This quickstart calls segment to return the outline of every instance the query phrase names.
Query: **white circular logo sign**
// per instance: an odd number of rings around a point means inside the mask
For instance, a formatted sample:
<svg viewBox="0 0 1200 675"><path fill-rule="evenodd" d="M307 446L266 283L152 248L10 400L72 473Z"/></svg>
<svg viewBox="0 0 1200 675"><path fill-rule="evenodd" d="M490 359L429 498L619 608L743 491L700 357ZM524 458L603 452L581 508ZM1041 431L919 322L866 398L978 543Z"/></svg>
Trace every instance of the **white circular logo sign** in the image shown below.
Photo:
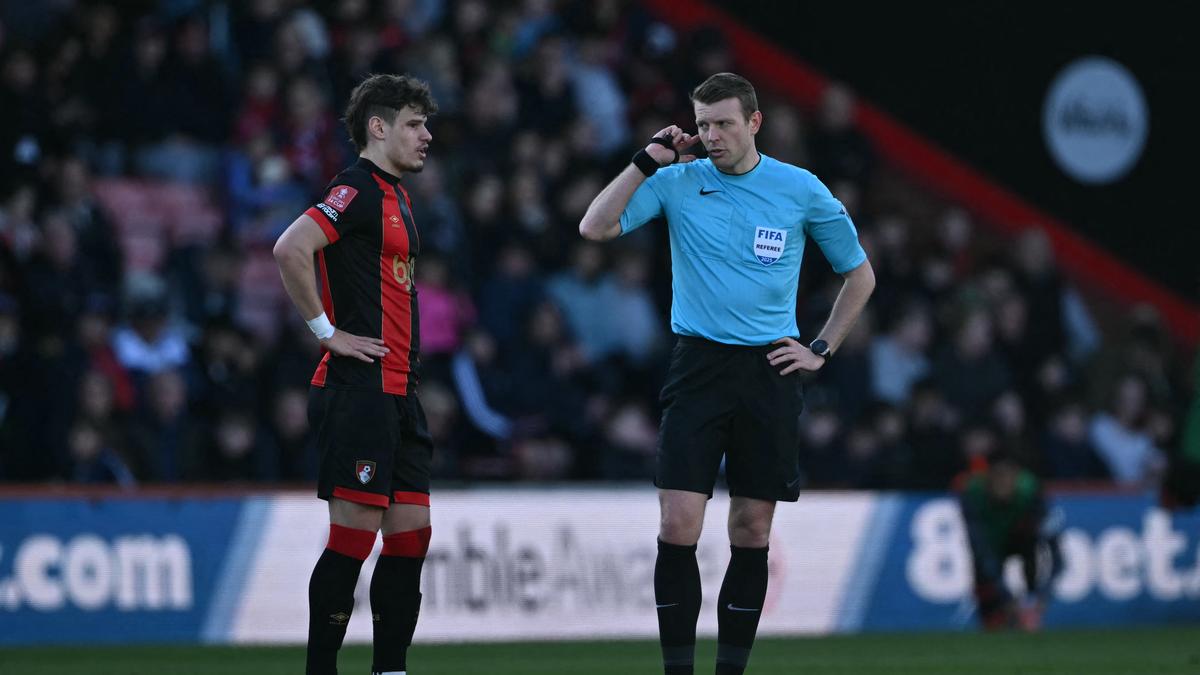
<svg viewBox="0 0 1200 675"><path fill-rule="evenodd" d="M1120 179L1134 166L1143 151L1148 131L1148 111L1142 90L1131 72L1119 63L1104 57L1092 56L1076 60L1064 68L1055 78L1046 97L1043 109L1043 132L1051 155L1062 170L1080 182L1090 184L1106 184Z"/></svg>

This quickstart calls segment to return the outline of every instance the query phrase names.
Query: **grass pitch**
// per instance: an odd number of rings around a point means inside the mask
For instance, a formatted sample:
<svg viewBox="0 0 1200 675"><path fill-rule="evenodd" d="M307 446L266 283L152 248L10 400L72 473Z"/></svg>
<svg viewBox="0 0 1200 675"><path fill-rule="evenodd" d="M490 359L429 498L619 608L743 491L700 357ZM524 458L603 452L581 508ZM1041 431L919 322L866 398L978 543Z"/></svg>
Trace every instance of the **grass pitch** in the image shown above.
<svg viewBox="0 0 1200 675"><path fill-rule="evenodd" d="M1131 630L1050 631L1039 634L894 634L758 640L747 675L870 675L875 674L964 675L1200 675L1200 626ZM0 649L0 673L7 675L295 675L303 672L304 651L297 647L227 647L151 646L143 647L49 647ZM410 675L612 675L651 675L661 672L656 642L632 641L415 646L410 656ZM346 675L369 674L370 648L356 645L343 648L339 671ZM698 647L696 673L712 673L716 646L709 640Z"/></svg>

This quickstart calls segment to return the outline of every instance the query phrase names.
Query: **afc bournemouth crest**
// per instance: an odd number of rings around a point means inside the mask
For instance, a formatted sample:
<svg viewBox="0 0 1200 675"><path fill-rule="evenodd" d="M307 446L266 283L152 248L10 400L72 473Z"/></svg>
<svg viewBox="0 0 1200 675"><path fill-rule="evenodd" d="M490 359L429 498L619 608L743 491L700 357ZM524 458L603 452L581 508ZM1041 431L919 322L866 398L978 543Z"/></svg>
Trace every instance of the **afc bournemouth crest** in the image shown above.
<svg viewBox="0 0 1200 675"><path fill-rule="evenodd" d="M376 469L376 463L373 461L360 460L356 462L356 475L359 482L364 485L368 484L374 477Z"/></svg>

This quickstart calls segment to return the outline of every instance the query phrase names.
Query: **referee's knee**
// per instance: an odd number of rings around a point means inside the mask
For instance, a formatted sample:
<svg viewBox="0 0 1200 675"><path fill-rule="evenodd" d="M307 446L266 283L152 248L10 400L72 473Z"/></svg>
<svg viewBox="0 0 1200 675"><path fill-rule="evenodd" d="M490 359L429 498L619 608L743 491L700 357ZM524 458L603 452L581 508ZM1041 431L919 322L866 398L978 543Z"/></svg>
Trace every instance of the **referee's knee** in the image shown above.
<svg viewBox="0 0 1200 675"><path fill-rule="evenodd" d="M771 521L746 518L741 518L730 521L729 530L730 543L735 546L746 548L763 548L769 545Z"/></svg>
<svg viewBox="0 0 1200 675"><path fill-rule="evenodd" d="M664 513L660 523L659 539L664 542L675 545L684 546L691 546L697 544L703 525L703 521L697 522L678 516L672 517Z"/></svg>

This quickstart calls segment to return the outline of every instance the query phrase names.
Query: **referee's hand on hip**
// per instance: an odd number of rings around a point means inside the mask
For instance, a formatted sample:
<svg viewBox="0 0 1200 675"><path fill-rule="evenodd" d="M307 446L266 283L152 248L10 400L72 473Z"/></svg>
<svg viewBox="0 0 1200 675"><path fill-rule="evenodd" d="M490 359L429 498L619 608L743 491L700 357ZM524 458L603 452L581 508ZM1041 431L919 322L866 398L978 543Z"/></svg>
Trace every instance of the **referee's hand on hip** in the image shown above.
<svg viewBox="0 0 1200 675"><path fill-rule="evenodd" d="M781 346L767 354L767 359L772 366L777 367L784 366L780 371L780 375L787 375L797 371L815 372L825 364L826 359L816 354L808 347L791 338L785 337L771 343Z"/></svg>

